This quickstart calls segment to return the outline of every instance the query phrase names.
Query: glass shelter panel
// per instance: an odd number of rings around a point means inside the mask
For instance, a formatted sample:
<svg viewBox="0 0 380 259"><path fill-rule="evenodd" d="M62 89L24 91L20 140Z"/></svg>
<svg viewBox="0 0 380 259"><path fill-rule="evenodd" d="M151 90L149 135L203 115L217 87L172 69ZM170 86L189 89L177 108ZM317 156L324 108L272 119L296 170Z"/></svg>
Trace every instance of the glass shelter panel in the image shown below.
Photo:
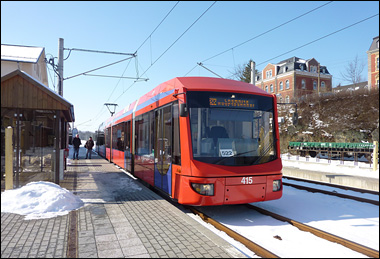
<svg viewBox="0 0 380 259"><path fill-rule="evenodd" d="M56 117L56 112L52 110L27 110L29 109L19 110L2 108L1 123L1 141L2 145L1 152L1 171L3 179L5 171L4 165L5 163L5 133L5 129L10 125L13 129L13 134L12 138L13 148L13 156L14 182L19 179L18 185L22 186L32 181L54 181L55 173L55 143L56 145L55 137L57 129L57 120L61 119Z"/></svg>

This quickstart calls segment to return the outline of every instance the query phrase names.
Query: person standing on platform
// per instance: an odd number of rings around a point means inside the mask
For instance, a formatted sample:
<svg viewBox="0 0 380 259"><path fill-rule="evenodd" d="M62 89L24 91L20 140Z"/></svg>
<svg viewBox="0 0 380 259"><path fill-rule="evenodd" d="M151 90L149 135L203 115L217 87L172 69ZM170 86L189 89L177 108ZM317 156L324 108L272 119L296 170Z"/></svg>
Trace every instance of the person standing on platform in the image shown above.
<svg viewBox="0 0 380 259"><path fill-rule="evenodd" d="M72 142L74 149L73 159L75 160L75 159L79 160L78 156L79 154L79 148L81 144L81 139L79 138L79 134L76 134L76 137L74 138Z"/></svg>
<svg viewBox="0 0 380 259"><path fill-rule="evenodd" d="M88 156L90 160L91 158L92 149L94 145L94 140L93 142L92 137L89 137L89 138L85 144L85 148L87 149L86 158L87 160Z"/></svg>

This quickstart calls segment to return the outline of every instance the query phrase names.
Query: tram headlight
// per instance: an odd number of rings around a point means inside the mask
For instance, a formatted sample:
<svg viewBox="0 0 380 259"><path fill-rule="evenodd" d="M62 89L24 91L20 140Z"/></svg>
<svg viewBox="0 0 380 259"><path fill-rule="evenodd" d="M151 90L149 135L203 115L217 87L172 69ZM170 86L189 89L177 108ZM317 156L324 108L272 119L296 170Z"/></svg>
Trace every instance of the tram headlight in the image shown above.
<svg viewBox="0 0 380 259"><path fill-rule="evenodd" d="M211 196L215 195L214 194L214 184L205 184L195 183L191 183L191 185L194 191L202 195Z"/></svg>
<svg viewBox="0 0 380 259"><path fill-rule="evenodd" d="M276 192L281 190L281 180L274 180L273 183L273 192Z"/></svg>

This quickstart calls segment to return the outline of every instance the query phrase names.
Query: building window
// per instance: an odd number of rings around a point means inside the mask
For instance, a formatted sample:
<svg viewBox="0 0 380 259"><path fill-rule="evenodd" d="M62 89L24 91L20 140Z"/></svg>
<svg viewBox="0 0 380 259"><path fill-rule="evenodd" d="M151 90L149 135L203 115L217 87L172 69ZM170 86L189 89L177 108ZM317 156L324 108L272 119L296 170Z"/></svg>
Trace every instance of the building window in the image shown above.
<svg viewBox="0 0 380 259"><path fill-rule="evenodd" d="M266 70L266 78L268 78L272 77L272 70L268 70L267 72Z"/></svg>
<svg viewBox="0 0 380 259"><path fill-rule="evenodd" d="M268 86L265 86L265 91L268 92Z"/></svg>
<svg viewBox="0 0 380 259"><path fill-rule="evenodd" d="M325 82L323 81L322 80L321 85L322 88L325 87Z"/></svg>
<svg viewBox="0 0 380 259"><path fill-rule="evenodd" d="M310 68L310 72L317 73L317 66L311 66Z"/></svg>
<svg viewBox="0 0 380 259"><path fill-rule="evenodd" d="M317 90L317 81L313 81L313 90Z"/></svg>
<svg viewBox="0 0 380 259"><path fill-rule="evenodd" d="M289 80L286 80L286 89L289 89Z"/></svg>
<svg viewBox="0 0 380 259"><path fill-rule="evenodd" d="M283 89L283 82L281 80L280 85L280 91L284 90Z"/></svg>
<svg viewBox="0 0 380 259"><path fill-rule="evenodd" d="M304 79L303 78L301 84L302 82L302 89L306 89L306 83Z"/></svg>
<svg viewBox="0 0 380 259"><path fill-rule="evenodd" d="M289 96L286 96L285 101L287 103L291 102L290 101Z"/></svg>
<svg viewBox="0 0 380 259"><path fill-rule="evenodd" d="M282 103L282 97L279 97L279 103Z"/></svg>
<svg viewBox="0 0 380 259"><path fill-rule="evenodd" d="M273 92L273 85L271 83L270 88L270 92Z"/></svg>
<svg viewBox="0 0 380 259"><path fill-rule="evenodd" d="M378 56L376 60L377 60L376 70L379 70L379 57Z"/></svg>

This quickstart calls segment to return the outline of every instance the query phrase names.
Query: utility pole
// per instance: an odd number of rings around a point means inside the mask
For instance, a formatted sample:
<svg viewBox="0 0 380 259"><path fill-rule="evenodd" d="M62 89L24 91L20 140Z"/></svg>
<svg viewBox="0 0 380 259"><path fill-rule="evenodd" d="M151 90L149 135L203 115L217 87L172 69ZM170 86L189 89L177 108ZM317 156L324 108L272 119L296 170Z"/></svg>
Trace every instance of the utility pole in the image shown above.
<svg viewBox="0 0 380 259"><path fill-rule="evenodd" d="M255 85L255 62L253 61L251 61L251 84Z"/></svg>
<svg viewBox="0 0 380 259"><path fill-rule="evenodd" d="M61 96L63 96L63 62L64 56L63 58L64 46L64 40L63 38L59 38L58 51L58 63L57 67L58 73L58 94Z"/></svg>
<svg viewBox="0 0 380 259"><path fill-rule="evenodd" d="M318 97L320 94L320 64L318 61Z"/></svg>

